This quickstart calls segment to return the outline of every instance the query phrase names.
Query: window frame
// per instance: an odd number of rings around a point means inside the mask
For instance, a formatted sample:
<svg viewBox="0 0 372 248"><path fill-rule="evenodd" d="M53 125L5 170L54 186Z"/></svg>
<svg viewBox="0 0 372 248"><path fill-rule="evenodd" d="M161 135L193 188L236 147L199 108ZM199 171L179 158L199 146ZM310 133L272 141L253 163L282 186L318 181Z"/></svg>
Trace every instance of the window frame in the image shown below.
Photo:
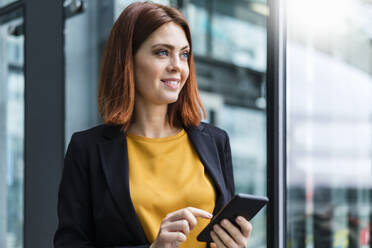
<svg viewBox="0 0 372 248"><path fill-rule="evenodd" d="M268 0L269 14L267 20L267 84L266 82L267 102L267 194L270 200L267 209L267 247L278 248L282 248L286 247L286 172L286 29L285 6L285 0Z"/></svg>
<svg viewBox="0 0 372 248"><path fill-rule="evenodd" d="M24 248L39 247L50 247L53 242L53 238L57 223L57 201L58 189L64 158L64 71L64 42L63 34L64 24L63 1L25 0L24 5L25 55L25 144L24 211Z"/></svg>

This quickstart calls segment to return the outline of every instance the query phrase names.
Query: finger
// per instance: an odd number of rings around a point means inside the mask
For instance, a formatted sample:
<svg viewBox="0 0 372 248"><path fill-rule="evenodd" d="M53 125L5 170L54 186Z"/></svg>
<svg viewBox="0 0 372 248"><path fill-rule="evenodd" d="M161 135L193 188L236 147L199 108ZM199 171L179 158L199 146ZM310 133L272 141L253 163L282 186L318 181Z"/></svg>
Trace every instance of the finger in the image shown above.
<svg viewBox="0 0 372 248"><path fill-rule="evenodd" d="M210 243L210 247L213 248L217 248L217 245L214 243Z"/></svg>
<svg viewBox="0 0 372 248"><path fill-rule="evenodd" d="M250 222L245 219L244 217L240 216L239 215L236 219L236 222L240 225L241 229L242 232L245 237L248 238L252 230L252 226Z"/></svg>
<svg viewBox="0 0 372 248"><path fill-rule="evenodd" d="M182 215L185 210L190 212L196 217L208 218L212 218L214 216L205 210L192 207L185 207L187 208L180 209L169 214L169 215L176 216L182 216Z"/></svg>
<svg viewBox="0 0 372 248"><path fill-rule="evenodd" d="M184 219L173 222L167 222L167 223L163 225L164 230L171 232L181 231L182 232L186 235L188 235L190 231L190 229L188 221Z"/></svg>
<svg viewBox="0 0 372 248"><path fill-rule="evenodd" d="M197 223L197 219L196 218L191 212L186 209L180 209L182 210L178 210L167 215L165 219L162 221L167 222L171 222L169 223L175 222L179 220L185 220L188 222L189 228L190 230L194 228L195 227Z"/></svg>
<svg viewBox="0 0 372 248"><path fill-rule="evenodd" d="M188 208L181 209L171 213L167 215L165 219L172 222L178 220L182 219L186 219L189 222L190 230L194 228L196 226L197 222L197 221L196 217L211 218L212 215L206 211L199 209L191 207L186 207Z"/></svg>
<svg viewBox="0 0 372 248"><path fill-rule="evenodd" d="M225 246L230 247L237 247L237 243L230 236L219 224L215 224L213 227L213 231L217 234L219 239L223 242Z"/></svg>
<svg viewBox="0 0 372 248"><path fill-rule="evenodd" d="M210 213L204 210L192 207L187 207L188 210L196 217L206 218L209 219L213 217L214 216Z"/></svg>
<svg viewBox="0 0 372 248"><path fill-rule="evenodd" d="M222 227L224 228L240 247L245 247L246 245L246 241L247 239L239 229L239 228L234 225L227 219L223 219L221 222Z"/></svg>
<svg viewBox="0 0 372 248"><path fill-rule="evenodd" d="M185 209L181 209L174 212L169 213L163 220L162 223L164 223L171 222L169 223L175 222L179 220L187 220L190 227L191 230L193 226L196 225L197 221L195 217L188 211L185 211Z"/></svg>
<svg viewBox="0 0 372 248"><path fill-rule="evenodd" d="M215 247L221 248L225 248L226 247L224 243L222 241L214 231L212 231L211 230L210 235L215 244Z"/></svg>
<svg viewBox="0 0 372 248"><path fill-rule="evenodd" d="M162 232L159 236L159 237L162 241L167 243L170 242L185 242L187 238L182 232Z"/></svg>

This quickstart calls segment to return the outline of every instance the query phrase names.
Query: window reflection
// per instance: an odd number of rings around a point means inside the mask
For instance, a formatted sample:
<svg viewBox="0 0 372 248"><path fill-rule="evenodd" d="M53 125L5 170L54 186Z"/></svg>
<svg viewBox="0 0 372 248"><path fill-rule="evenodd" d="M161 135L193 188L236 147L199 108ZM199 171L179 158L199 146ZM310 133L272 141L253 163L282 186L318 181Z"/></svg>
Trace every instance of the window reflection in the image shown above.
<svg viewBox="0 0 372 248"><path fill-rule="evenodd" d="M258 195L266 195L266 115L264 111L244 108L236 106L224 105L221 111L221 126L224 127L229 134L230 138L233 159L235 186L236 184L236 192L243 192ZM254 233L249 241L247 247L266 247L266 211L261 211L251 222L254 227Z"/></svg>
<svg viewBox="0 0 372 248"><path fill-rule="evenodd" d="M0 7L6 6L7 5L13 2L16 2L18 0L0 0Z"/></svg>
<svg viewBox="0 0 372 248"><path fill-rule="evenodd" d="M23 247L23 190L24 180L23 176L24 170L24 76L23 72L24 54L23 46L24 42L24 37L14 32L15 28L22 25L22 19L17 19L0 25L0 54L2 54L0 62L0 247L9 248L19 248Z"/></svg>
<svg viewBox="0 0 372 248"><path fill-rule="evenodd" d="M190 20L190 25L194 40L196 54L207 56L236 65L248 68L262 72L266 71L266 21L267 9L266 2L262 1L254 2L233 0L235 1L227 1L217 0L215 1L207 0L201 1L191 1L187 6L186 13Z"/></svg>
<svg viewBox="0 0 372 248"><path fill-rule="evenodd" d="M372 110L370 102L372 95L372 49L370 28L372 24L372 5L370 1L333 0L321 1L292 0L287 3L288 21L287 69L288 123L287 133L288 149L287 179L288 183L287 235L288 247L370 247L371 218L370 195L372 183L371 167L372 129Z"/></svg>
<svg viewBox="0 0 372 248"><path fill-rule="evenodd" d="M185 13L189 21L194 43L194 50L196 54L196 67L198 79L198 85L201 92L201 97L209 115L208 121L223 128L229 133L232 152L236 192L241 192L262 195L266 195L266 133L265 90L266 54L266 21L267 9L266 2L228 1L190 1L185 8ZM252 222L255 230L249 241L248 247L266 247L266 214L263 210Z"/></svg>

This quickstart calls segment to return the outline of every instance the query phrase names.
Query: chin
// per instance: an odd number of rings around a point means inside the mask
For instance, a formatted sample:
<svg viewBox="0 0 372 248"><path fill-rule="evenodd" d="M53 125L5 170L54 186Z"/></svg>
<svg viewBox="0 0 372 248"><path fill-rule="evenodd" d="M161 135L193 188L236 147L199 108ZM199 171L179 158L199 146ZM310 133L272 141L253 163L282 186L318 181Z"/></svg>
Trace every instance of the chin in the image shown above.
<svg viewBox="0 0 372 248"><path fill-rule="evenodd" d="M178 98L176 99L169 99L167 102L167 104L171 104L177 102Z"/></svg>
<svg viewBox="0 0 372 248"><path fill-rule="evenodd" d="M174 96L168 96L164 98L162 102L169 104L174 103L178 100L178 95Z"/></svg>

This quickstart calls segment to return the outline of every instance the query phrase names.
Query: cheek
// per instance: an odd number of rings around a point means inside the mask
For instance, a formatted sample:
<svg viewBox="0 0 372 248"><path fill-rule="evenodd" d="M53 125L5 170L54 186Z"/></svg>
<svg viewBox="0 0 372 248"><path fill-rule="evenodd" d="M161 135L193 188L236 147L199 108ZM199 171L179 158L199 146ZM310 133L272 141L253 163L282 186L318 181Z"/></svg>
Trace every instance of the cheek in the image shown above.
<svg viewBox="0 0 372 248"><path fill-rule="evenodd" d="M153 81L158 79L160 75L161 68L158 67L160 66L153 63L149 63L147 62L145 63L137 64L136 66L135 75L136 85L137 83L139 87L146 85L146 86L150 86L150 85Z"/></svg>

